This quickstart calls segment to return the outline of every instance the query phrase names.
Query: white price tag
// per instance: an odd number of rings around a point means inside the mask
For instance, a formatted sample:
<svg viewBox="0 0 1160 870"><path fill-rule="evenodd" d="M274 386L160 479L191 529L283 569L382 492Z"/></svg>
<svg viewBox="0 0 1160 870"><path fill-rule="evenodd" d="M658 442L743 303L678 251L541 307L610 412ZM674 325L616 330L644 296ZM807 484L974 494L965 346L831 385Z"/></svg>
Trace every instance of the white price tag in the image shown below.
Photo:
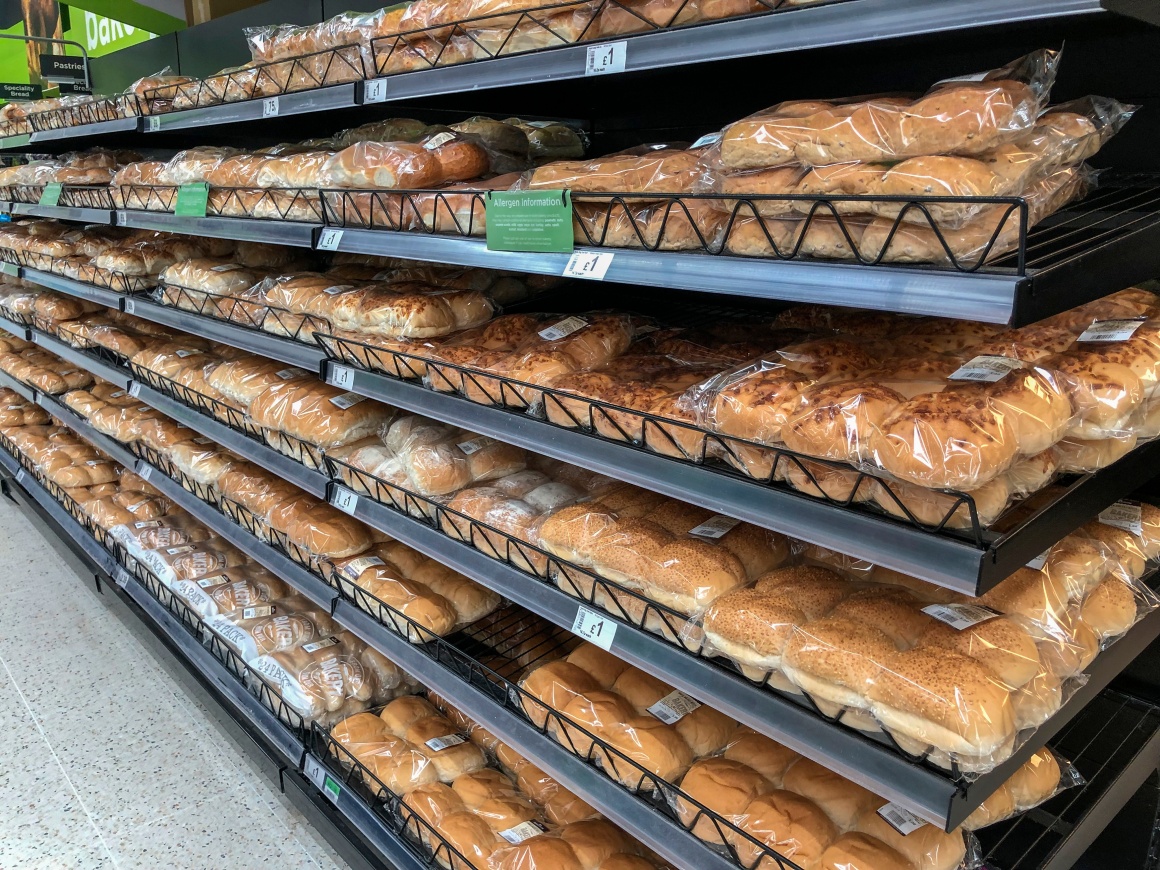
<svg viewBox="0 0 1160 870"><path fill-rule="evenodd" d="M499 832L499 836L513 845L517 845L528 839L546 832L546 827L540 822L532 820L521 823L511 828Z"/></svg>
<svg viewBox="0 0 1160 870"><path fill-rule="evenodd" d="M345 513L353 515L356 509L358 501L358 495L354 492L344 488L336 486L330 498L331 505Z"/></svg>
<svg viewBox="0 0 1160 870"><path fill-rule="evenodd" d="M129 298L124 298L124 311L131 314L135 312L135 307L134 300Z"/></svg>
<svg viewBox="0 0 1160 870"><path fill-rule="evenodd" d="M904 808L892 803L881 807L877 812L879 816L901 834L907 836L927 824L924 820Z"/></svg>
<svg viewBox="0 0 1160 870"><path fill-rule="evenodd" d="M330 800L336 803L341 793L341 786L325 769L321 763L311 755L307 754L303 766L303 772L307 779L312 783Z"/></svg>
<svg viewBox="0 0 1160 870"><path fill-rule="evenodd" d="M320 234L316 249L330 251L337 251L343 235L343 229L324 229Z"/></svg>
<svg viewBox="0 0 1160 870"><path fill-rule="evenodd" d="M1048 552L1044 552L1027 563L1026 567L1035 570L1042 570L1045 565L1048 556Z"/></svg>
<svg viewBox="0 0 1160 870"><path fill-rule="evenodd" d="M1094 320L1077 339L1078 342L1109 342L1124 341L1130 339L1146 319L1140 316L1140 318L1122 319Z"/></svg>
<svg viewBox="0 0 1160 870"><path fill-rule="evenodd" d="M458 734L451 734L440 737L428 739L425 743L427 747L436 752L441 751L447 748L465 743L466 738Z"/></svg>
<svg viewBox="0 0 1160 870"><path fill-rule="evenodd" d="M614 254L610 252L578 252L573 253L563 271L563 276L592 280L603 280L613 259Z"/></svg>
<svg viewBox="0 0 1160 870"><path fill-rule="evenodd" d="M739 525L740 520L722 515L717 515L689 530L689 534L714 540L722 537Z"/></svg>
<svg viewBox="0 0 1160 870"><path fill-rule="evenodd" d="M25 469L22 468L17 471L16 478L17 483L23 484L27 476L27 473Z"/></svg>
<svg viewBox="0 0 1160 870"><path fill-rule="evenodd" d="M456 134L452 132L444 132L435 136L426 142L423 147L429 151L433 151L455 139Z"/></svg>
<svg viewBox="0 0 1160 870"><path fill-rule="evenodd" d="M228 579L223 575L216 575L211 577L204 577L197 580L196 582L199 587L204 589L224 584Z"/></svg>
<svg viewBox="0 0 1160 870"><path fill-rule="evenodd" d="M130 579L130 574L123 568L119 567L114 570L113 577L117 585L123 588L125 588Z"/></svg>
<svg viewBox="0 0 1160 870"><path fill-rule="evenodd" d="M1126 531L1137 537L1142 536L1142 508L1139 502L1124 500L1115 503L1100 513L1098 519L1100 523Z"/></svg>
<svg viewBox="0 0 1160 870"><path fill-rule="evenodd" d="M608 74L624 72L627 58L627 40L591 46L587 50L585 76Z"/></svg>
<svg viewBox="0 0 1160 870"><path fill-rule="evenodd" d="M699 702L679 690L675 690L651 706L647 708L648 712L660 721L670 725L674 724L688 714L693 712L701 706Z"/></svg>
<svg viewBox="0 0 1160 870"><path fill-rule="evenodd" d="M959 631L996 617L998 613L987 608L975 605L951 603L930 605L922 609L923 612Z"/></svg>
<svg viewBox="0 0 1160 870"><path fill-rule="evenodd" d="M140 394L141 384L138 382L131 382L128 387L128 394L134 398L138 398Z"/></svg>
<svg viewBox="0 0 1160 870"><path fill-rule="evenodd" d="M161 119L156 116L149 116L146 120L146 132L159 132L161 125Z"/></svg>
<svg viewBox="0 0 1160 870"><path fill-rule="evenodd" d="M262 117L276 117L279 113L279 98L278 96L263 99L262 112Z"/></svg>
<svg viewBox="0 0 1160 870"><path fill-rule="evenodd" d="M354 378L354 371L351 367L333 364L329 364L327 374L327 382L331 385L344 389L348 389L353 386Z"/></svg>
<svg viewBox="0 0 1160 870"><path fill-rule="evenodd" d="M607 651L611 649L615 635L617 624L610 618L580 605L572 626L572 632Z"/></svg>
<svg viewBox="0 0 1160 870"><path fill-rule="evenodd" d="M366 81L364 87L364 104L376 103L385 101L387 92L387 80L383 78Z"/></svg>
<svg viewBox="0 0 1160 870"><path fill-rule="evenodd" d="M150 479L153 471L153 467L143 463L142 466L138 471L138 475L142 480L147 481Z"/></svg>
<svg viewBox="0 0 1160 870"><path fill-rule="evenodd" d="M566 337L583 328L588 325L588 321L581 317L575 316L570 316L558 322L552 326L539 331L538 335L546 341L556 341Z"/></svg>
<svg viewBox="0 0 1160 870"><path fill-rule="evenodd" d="M248 607L243 609L243 619L252 619L268 617L274 614L274 607L270 605Z"/></svg>
<svg viewBox="0 0 1160 870"><path fill-rule="evenodd" d="M1012 371L1023 366L1021 361L1000 355L981 355L973 358L950 375L948 380L960 380L991 383L1000 380Z"/></svg>

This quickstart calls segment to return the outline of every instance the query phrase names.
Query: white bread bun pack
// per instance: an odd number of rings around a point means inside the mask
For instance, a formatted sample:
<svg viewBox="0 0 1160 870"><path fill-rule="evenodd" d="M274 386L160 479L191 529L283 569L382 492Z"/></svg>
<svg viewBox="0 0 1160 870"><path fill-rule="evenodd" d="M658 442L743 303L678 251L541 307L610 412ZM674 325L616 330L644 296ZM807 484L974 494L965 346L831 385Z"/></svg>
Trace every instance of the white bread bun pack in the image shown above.
<svg viewBox="0 0 1160 870"><path fill-rule="evenodd" d="M394 409L360 395L316 382L290 380L272 385L253 399L249 409L251 419L259 426L280 432L325 449L356 441L384 428L396 416Z"/></svg>

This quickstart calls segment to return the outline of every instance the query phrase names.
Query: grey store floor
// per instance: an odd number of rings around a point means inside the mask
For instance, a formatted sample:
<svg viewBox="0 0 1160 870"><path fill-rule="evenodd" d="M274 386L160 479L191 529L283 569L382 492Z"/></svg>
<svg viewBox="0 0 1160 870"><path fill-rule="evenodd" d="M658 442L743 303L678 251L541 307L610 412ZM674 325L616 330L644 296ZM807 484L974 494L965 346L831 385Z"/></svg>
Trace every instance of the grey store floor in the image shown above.
<svg viewBox="0 0 1160 870"><path fill-rule="evenodd" d="M93 868L166 868L194 870L223 867L338 870L345 866L265 778L252 769L205 709L161 668L149 650L97 598L11 503L0 497L0 758L0 867L4 870L89 870Z"/></svg>

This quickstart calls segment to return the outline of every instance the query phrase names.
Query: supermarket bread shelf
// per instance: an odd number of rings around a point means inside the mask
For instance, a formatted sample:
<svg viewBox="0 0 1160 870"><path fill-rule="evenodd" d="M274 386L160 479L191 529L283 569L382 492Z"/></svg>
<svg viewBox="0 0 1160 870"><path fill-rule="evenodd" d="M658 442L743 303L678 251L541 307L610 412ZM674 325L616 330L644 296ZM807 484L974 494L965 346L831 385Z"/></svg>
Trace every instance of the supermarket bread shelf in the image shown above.
<svg viewBox="0 0 1160 870"><path fill-rule="evenodd" d="M36 401L36 391L32 388L14 378L6 372L0 371L0 386L7 388L12 390L31 403Z"/></svg>
<svg viewBox="0 0 1160 870"><path fill-rule="evenodd" d="M120 210L114 213L116 225L150 230L246 241L306 247L312 246L319 225L302 222L226 217L192 217L176 215L168 212L140 210Z"/></svg>
<svg viewBox="0 0 1160 870"><path fill-rule="evenodd" d="M88 224L103 224L107 225L113 222L111 210L92 208L64 206L45 206L27 203L11 203L10 213L14 215L49 218L82 222Z"/></svg>
<svg viewBox="0 0 1160 870"><path fill-rule="evenodd" d="M127 389L131 380L131 374L125 369L94 357L64 342L58 338L35 329L31 331L31 340L36 344L89 372L110 382L123 389Z"/></svg>
<svg viewBox="0 0 1160 870"><path fill-rule="evenodd" d="M135 457L120 443L98 431L84 418L53 397L36 391L35 402L91 444L104 452L123 466L130 467L135 463Z"/></svg>
<svg viewBox="0 0 1160 870"><path fill-rule="evenodd" d="M119 308L124 294L114 290L55 274L51 272L21 266L21 277L40 286L113 308Z"/></svg>
<svg viewBox="0 0 1160 870"><path fill-rule="evenodd" d="M152 115L144 119L143 128L146 133L160 133L255 121L264 119L354 107L357 103L355 97L356 83L348 83L275 96Z"/></svg>

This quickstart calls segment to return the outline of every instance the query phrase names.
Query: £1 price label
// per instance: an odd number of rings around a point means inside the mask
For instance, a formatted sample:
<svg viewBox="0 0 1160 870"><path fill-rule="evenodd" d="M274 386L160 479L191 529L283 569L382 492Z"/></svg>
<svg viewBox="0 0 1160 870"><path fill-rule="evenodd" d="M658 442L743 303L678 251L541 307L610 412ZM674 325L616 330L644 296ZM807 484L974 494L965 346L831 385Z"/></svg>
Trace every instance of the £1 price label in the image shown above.
<svg viewBox="0 0 1160 870"><path fill-rule="evenodd" d="M161 125L161 119L156 116L148 116L146 124L146 132L159 132Z"/></svg>
<svg viewBox="0 0 1160 870"><path fill-rule="evenodd" d="M337 251L343 235L343 229L325 229L320 234L318 242L316 246L317 250Z"/></svg>
<svg viewBox="0 0 1160 870"><path fill-rule="evenodd" d="M358 495L354 492L341 487L335 487L330 499L330 503L338 509L348 514L354 514L358 503Z"/></svg>
<svg viewBox="0 0 1160 870"><path fill-rule="evenodd" d="M387 92L387 79L380 78L367 81L364 86L364 93L363 104L377 103L385 101Z"/></svg>
<svg viewBox="0 0 1160 870"><path fill-rule="evenodd" d="M617 42L591 46L587 49L585 76L608 74L624 72L627 58L627 41Z"/></svg>
<svg viewBox="0 0 1160 870"><path fill-rule="evenodd" d="M307 779L317 787L332 803L336 803L341 792L341 786L326 770L319 761L311 755L307 755L303 765L303 772Z"/></svg>
<svg viewBox="0 0 1160 870"><path fill-rule="evenodd" d="M135 310L135 305L134 300L126 298L122 301L124 301L124 312L132 314Z"/></svg>
<svg viewBox="0 0 1160 870"><path fill-rule="evenodd" d="M279 103L279 99L277 96L263 99L262 114L263 118L278 116L280 107Z"/></svg>
<svg viewBox="0 0 1160 870"><path fill-rule="evenodd" d="M115 569L113 576L116 583L120 587L125 588L130 579L129 573L123 568L119 567Z"/></svg>
<svg viewBox="0 0 1160 870"><path fill-rule="evenodd" d="M140 394L141 386L140 382L134 381L128 385L128 395L134 398L138 398Z"/></svg>
<svg viewBox="0 0 1160 870"><path fill-rule="evenodd" d="M348 389L353 386L354 378L354 370L346 366L331 364L328 369L327 378L327 382L332 385L344 389Z"/></svg>
<svg viewBox="0 0 1160 870"><path fill-rule="evenodd" d="M572 632L607 651L610 650L615 636L617 624L611 618L580 605L572 626Z"/></svg>
<svg viewBox="0 0 1160 870"><path fill-rule="evenodd" d="M585 252L579 251L572 254L563 272L563 276L592 280L603 280L613 260L614 254L610 252Z"/></svg>

